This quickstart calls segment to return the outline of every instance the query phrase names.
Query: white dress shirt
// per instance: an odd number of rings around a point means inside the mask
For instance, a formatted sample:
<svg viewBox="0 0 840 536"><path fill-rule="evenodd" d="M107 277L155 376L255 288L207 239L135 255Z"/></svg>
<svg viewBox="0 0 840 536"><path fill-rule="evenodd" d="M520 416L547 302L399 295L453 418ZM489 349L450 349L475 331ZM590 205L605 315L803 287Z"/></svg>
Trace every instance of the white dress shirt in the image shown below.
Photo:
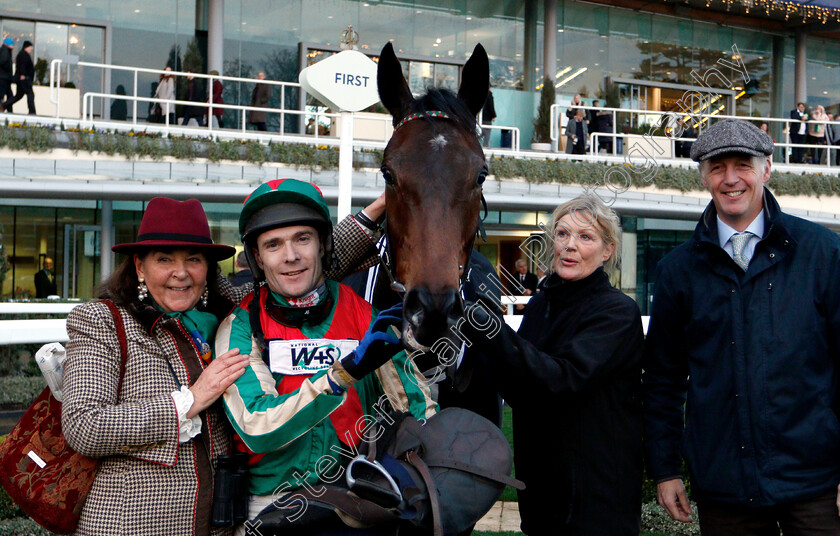
<svg viewBox="0 0 840 536"><path fill-rule="evenodd" d="M742 256L749 263L753 255L758 242L763 238L765 227L765 215L763 209L759 214L750 224L745 230L752 233L742 252ZM718 215L717 218L717 225L719 245L723 248L730 257L733 257L733 247L731 241L731 237L738 232L738 231L724 223Z"/></svg>

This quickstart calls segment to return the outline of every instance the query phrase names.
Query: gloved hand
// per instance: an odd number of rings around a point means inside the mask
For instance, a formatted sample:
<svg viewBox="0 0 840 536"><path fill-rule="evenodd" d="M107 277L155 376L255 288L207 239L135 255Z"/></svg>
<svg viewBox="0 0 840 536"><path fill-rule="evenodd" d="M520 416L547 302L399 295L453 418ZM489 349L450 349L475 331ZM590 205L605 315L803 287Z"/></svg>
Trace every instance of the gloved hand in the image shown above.
<svg viewBox="0 0 840 536"><path fill-rule="evenodd" d="M380 312L370 329L366 332L356 349L340 361L343 368L356 380L360 380L387 362L403 348L398 337L388 330L390 326L400 326L403 321L402 316L403 306L401 301L399 304Z"/></svg>
<svg viewBox="0 0 840 536"><path fill-rule="evenodd" d="M484 300L480 299L476 302L466 302L464 306L464 322L459 324L460 332L470 343L478 348L483 350L492 349L499 350L496 346L500 331L503 329L504 321Z"/></svg>

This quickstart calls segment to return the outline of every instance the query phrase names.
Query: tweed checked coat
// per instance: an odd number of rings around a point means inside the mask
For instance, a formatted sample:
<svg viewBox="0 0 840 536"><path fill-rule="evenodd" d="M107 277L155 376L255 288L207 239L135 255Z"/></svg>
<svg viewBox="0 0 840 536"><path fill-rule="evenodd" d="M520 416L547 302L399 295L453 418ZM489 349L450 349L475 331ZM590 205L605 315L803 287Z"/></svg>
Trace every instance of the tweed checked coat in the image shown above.
<svg viewBox="0 0 840 536"><path fill-rule="evenodd" d="M202 413L202 432L190 441L178 443L178 415L171 394L182 385L188 386L194 383L204 366L189 336L179 321L165 316L151 306L138 302L119 307L125 326L128 354L122 388L117 400L120 363L119 341L110 311L103 303L91 302L76 307L67 317L68 343L64 374L65 394L62 410L62 428L69 445L82 454L102 459L77 528L77 535L155 535L230 534L230 530L209 527L212 498L212 479L216 458L231 450L229 426L218 402ZM367 233L350 215L334 228L335 261L329 275L341 277L349 271L374 263L376 252ZM251 285L233 288L224 277L218 276L223 298L209 308L221 319L251 290Z"/></svg>

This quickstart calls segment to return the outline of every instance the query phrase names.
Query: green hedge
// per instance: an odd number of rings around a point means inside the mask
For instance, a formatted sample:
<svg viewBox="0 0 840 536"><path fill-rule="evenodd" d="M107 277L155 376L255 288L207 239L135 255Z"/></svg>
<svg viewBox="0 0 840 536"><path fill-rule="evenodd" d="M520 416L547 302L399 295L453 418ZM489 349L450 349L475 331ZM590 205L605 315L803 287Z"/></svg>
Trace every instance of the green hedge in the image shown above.
<svg viewBox="0 0 840 536"><path fill-rule="evenodd" d="M265 144L255 140L233 140L225 141L206 138L179 136L164 138L157 134L147 134L143 131L116 132L70 129L56 130L44 127L33 127L9 122L0 128L0 148L38 153L48 152L56 148L67 147L76 153L85 152L124 156L127 160L142 157L158 160L169 157L190 161L203 157L212 162L228 161L244 161L257 165L271 162L284 163L298 166L338 169L338 148L325 145L271 143ZM362 150L355 153L354 166L358 168L370 166L373 161L377 167L383 152Z"/></svg>
<svg viewBox="0 0 840 536"><path fill-rule="evenodd" d="M12 407L27 408L47 384L42 375L36 376L10 376L0 377L0 408L7 408Z"/></svg>
<svg viewBox="0 0 840 536"><path fill-rule="evenodd" d="M490 160L491 171L498 179L522 178L530 183L549 183L597 186L605 186L608 179L614 189L620 191L624 188L654 186L661 189L674 189L685 192L704 190L697 168L694 166L687 168L660 166L654 170L625 164L614 165L576 161L527 159L501 157ZM840 195L840 177L818 173L773 173L768 185L777 195L801 195L834 196Z"/></svg>
<svg viewBox="0 0 840 536"><path fill-rule="evenodd" d="M224 141L202 138L176 136L167 138L143 132L106 132L74 129L58 131L44 127L31 127L13 123L0 126L0 147L38 153L50 151L64 145L77 153L81 151L123 156L127 159L145 157L157 160L169 157L190 161L203 157L212 162L226 161L244 161L257 165L272 162L333 170L338 168L338 148L324 145L272 143L264 144L254 140L240 140ZM579 161L498 157L490 159L491 171L499 179L521 178L531 183L551 183L598 186L604 186L608 171L614 188L655 186L664 189L674 189L685 192L704 190L695 166L688 168L661 166L654 170L640 165L591 163ZM840 176L804 172L800 174L788 173L773 173L768 186L776 193L783 195L808 195L825 196L840 195ZM354 167L377 167L382 158L382 150L355 152Z"/></svg>

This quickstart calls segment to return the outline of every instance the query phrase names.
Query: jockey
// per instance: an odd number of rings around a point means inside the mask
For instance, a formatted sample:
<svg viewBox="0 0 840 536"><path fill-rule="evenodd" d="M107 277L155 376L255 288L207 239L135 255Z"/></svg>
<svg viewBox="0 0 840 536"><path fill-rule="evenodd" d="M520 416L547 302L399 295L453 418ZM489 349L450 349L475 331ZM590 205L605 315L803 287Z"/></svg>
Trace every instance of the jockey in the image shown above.
<svg viewBox="0 0 840 536"><path fill-rule="evenodd" d="M250 356L250 364L223 396L224 409L235 431L238 449L249 454L250 486L249 519L253 521L262 510L290 492L302 488L313 490L324 484L337 482L352 453L357 452L366 425L386 409L378 405L386 398L396 410L407 411L417 418L427 418L437 411L426 382L407 357L390 327L401 325L401 309L395 308L379 313L346 286L325 278L324 271L332 261L333 249L329 211L319 188L292 178L261 184L245 201L239 221L240 233L256 287L220 326L216 339L216 356L233 347Z"/></svg>

